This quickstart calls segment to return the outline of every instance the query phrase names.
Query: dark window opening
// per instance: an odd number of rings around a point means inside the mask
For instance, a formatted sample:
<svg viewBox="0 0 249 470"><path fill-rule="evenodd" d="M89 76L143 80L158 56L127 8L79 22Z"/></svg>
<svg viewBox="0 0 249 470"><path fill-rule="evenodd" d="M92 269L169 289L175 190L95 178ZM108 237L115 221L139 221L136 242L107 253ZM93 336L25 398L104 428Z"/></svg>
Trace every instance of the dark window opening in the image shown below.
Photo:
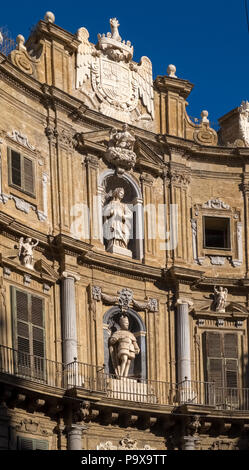
<svg viewBox="0 0 249 470"><path fill-rule="evenodd" d="M204 217L204 248L217 248L230 249L230 218L212 217Z"/></svg>

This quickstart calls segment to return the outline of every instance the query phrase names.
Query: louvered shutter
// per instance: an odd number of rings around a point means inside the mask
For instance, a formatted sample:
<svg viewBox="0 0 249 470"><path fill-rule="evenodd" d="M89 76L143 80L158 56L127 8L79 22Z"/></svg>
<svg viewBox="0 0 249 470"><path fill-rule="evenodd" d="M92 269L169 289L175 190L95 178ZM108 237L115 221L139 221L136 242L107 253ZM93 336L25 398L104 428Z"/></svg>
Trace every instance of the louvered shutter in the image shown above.
<svg viewBox="0 0 249 470"><path fill-rule="evenodd" d="M34 450L33 447L33 440L31 439L20 437L18 437L18 450Z"/></svg>
<svg viewBox="0 0 249 470"><path fill-rule="evenodd" d="M220 333L210 332L206 332L205 335L206 350L207 368L207 380L210 382L214 382L220 387L223 383L223 370L222 347L222 339Z"/></svg>
<svg viewBox="0 0 249 470"><path fill-rule="evenodd" d="M30 376L30 369L31 365L30 358L30 334L28 318L28 294L22 291L15 290L16 319L17 329L17 339L18 361L18 369L19 373Z"/></svg>
<svg viewBox="0 0 249 470"><path fill-rule="evenodd" d="M16 185L20 187L21 187L22 184L21 179L21 156L18 152L11 150L11 182Z"/></svg>
<svg viewBox="0 0 249 470"><path fill-rule="evenodd" d="M33 166L33 161L25 157L23 157L23 173L22 177L23 183L22 185L24 190L32 194L33 194L34 190L34 181Z"/></svg>
<svg viewBox="0 0 249 470"><path fill-rule="evenodd" d="M214 383L214 390L212 386L212 393L215 393L215 398L216 402L221 403L223 400L222 394L222 390L224 379L224 360L222 356L222 337L220 333L212 332L205 332L206 359L206 378L208 382ZM210 403L214 401L214 397L209 389L210 396L209 398Z"/></svg>
<svg viewBox="0 0 249 470"><path fill-rule="evenodd" d="M14 331L14 340L17 351L17 355L18 373L30 377L44 379L45 367L45 342L44 319L44 308L43 299L34 295L12 288L13 310L14 308L13 315L16 320L16 331Z"/></svg>
<svg viewBox="0 0 249 470"><path fill-rule="evenodd" d="M36 439L33 439L21 437L18 436L18 450L48 450L48 441Z"/></svg>
<svg viewBox="0 0 249 470"><path fill-rule="evenodd" d="M34 366L36 377L42 378L44 374L44 369L45 347L44 340L43 317L43 301L41 298L31 295L31 312L32 334L32 343L34 359Z"/></svg>
<svg viewBox="0 0 249 470"><path fill-rule="evenodd" d="M225 379L227 388L238 388L238 338L237 334L233 333L224 333L224 345L225 367Z"/></svg>
<svg viewBox="0 0 249 470"><path fill-rule="evenodd" d="M48 441L40 440L36 440L35 445L35 450L48 450Z"/></svg>

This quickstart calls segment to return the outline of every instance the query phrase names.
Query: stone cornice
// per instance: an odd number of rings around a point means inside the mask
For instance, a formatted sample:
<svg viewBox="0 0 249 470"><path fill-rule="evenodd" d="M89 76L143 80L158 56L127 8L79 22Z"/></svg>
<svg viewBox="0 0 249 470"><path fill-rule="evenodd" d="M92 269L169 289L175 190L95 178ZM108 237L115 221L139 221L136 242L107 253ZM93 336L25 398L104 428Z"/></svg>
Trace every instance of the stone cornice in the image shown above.
<svg viewBox="0 0 249 470"><path fill-rule="evenodd" d="M42 20L38 22L35 30L26 43L26 47L28 48L30 43L34 40L34 34L36 39L41 38L39 37L44 37L50 41L55 40L64 45L71 51L76 51L80 43L75 34L73 34L54 24L50 22L46 22Z"/></svg>
<svg viewBox="0 0 249 470"><path fill-rule="evenodd" d="M192 83L187 80L184 80L167 76L157 76L154 82L156 88L161 92L168 93L166 92L171 92L179 94L179 95L185 99L187 98L194 86Z"/></svg>
<svg viewBox="0 0 249 470"><path fill-rule="evenodd" d="M77 262L87 264L91 266L100 266L103 268L108 268L112 270L112 272L118 272L122 274L126 274L127 273L133 275L137 278L145 278L151 280L157 280L161 279L162 275L162 269L147 265L145 265L138 261L134 260L128 260L113 256L109 253L104 252L102 253L91 250L84 256L79 258Z"/></svg>

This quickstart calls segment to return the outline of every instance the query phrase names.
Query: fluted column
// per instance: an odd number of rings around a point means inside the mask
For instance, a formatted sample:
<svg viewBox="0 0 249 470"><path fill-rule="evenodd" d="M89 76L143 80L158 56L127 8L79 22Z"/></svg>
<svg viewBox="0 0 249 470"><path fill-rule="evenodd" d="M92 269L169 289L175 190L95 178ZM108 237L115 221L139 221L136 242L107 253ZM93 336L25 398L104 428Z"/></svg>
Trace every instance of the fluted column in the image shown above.
<svg viewBox="0 0 249 470"><path fill-rule="evenodd" d="M177 302L177 355L178 377L178 383L183 381L186 379L191 381L191 355L190 340L189 317L189 306L193 305L191 301L183 299L178 299Z"/></svg>
<svg viewBox="0 0 249 470"><path fill-rule="evenodd" d="M86 426L82 424L83 425L76 424L72 424L68 430L68 450L82 450L82 437L83 431L87 430L87 428Z"/></svg>
<svg viewBox="0 0 249 470"><path fill-rule="evenodd" d="M75 281L78 281L80 278L76 274L68 272L63 272L62 285L62 315L63 337L63 363L68 364L74 362L74 358L77 358L77 332L76 315L75 292Z"/></svg>

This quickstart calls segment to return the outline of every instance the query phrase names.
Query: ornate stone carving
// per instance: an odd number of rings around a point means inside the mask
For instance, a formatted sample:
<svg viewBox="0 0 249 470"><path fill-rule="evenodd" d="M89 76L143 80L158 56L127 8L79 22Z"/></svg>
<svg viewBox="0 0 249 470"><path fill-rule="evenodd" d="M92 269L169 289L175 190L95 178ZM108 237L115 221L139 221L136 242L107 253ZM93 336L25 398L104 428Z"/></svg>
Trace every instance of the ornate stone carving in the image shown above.
<svg viewBox="0 0 249 470"><path fill-rule="evenodd" d="M210 256L210 261L212 265L224 265L225 263L226 257L218 256Z"/></svg>
<svg viewBox="0 0 249 470"><path fill-rule="evenodd" d="M44 21L48 23L52 23L52 25L55 21L55 16L52 12L48 11L45 13L44 20Z"/></svg>
<svg viewBox="0 0 249 470"><path fill-rule="evenodd" d="M23 134L17 130L13 130L12 133L8 132L7 135L7 136L16 142L29 149L34 151L35 149L35 147L30 144L26 135Z"/></svg>
<svg viewBox="0 0 249 470"><path fill-rule="evenodd" d="M128 330L129 326L129 320L126 314L122 314L119 318L120 329L113 333L109 340L109 350L115 373L119 377L127 377L131 363L131 361L135 359L135 355L139 354L140 350L137 343L135 336Z"/></svg>
<svg viewBox="0 0 249 470"><path fill-rule="evenodd" d="M225 311L226 302L227 298L228 291L227 288L224 288L220 286L219 288L216 288L216 286L214 286L214 295L213 293L214 299L212 305L212 310L213 310L220 313L224 313Z"/></svg>
<svg viewBox="0 0 249 470"><path fill-rule="evenodd" d="M78 39L82 42L78 48L77 59L76 88L80 88L83 94L84 92L82 85L88 80L90 80L93 92L88 92L86 98L87 104L91 107L97 108L105 114L125 122L140 121L142 126L144 121L152 121L154 118L154 94L153 89L152 66L150 60L146 57L142 57L139 64L132 62L133 48L130 42L122 41L118 31L119 24L117 18L110 19L111 33L103 34L98 34L98 43L94 46L88 42L89 34L85 28L78 29ZM141 113L139 106L138 106L140 98L146 112ZM132 113L136 108L136 114Z"/></svg>
<svg viewBox="0 0 249 470"><path fill-rule="evenodd" d="M231 257L231 262L232 266L237 267L241 266L243 262L243 253L242 234L242 222L237 222L237 247L238 259L232 259Z"/></svg>
<svg viewBox="0 0 249 470"><path fill-rule="evenodd" d="M225 210L230 210L230 206L222 201L222 200L218 198L214 198L207 201L207 202L202 204L202 208L208 209Z"/></svg>
<svg viewBox="0 0 249 470"><path fill-rule="evenodd" d="M149 312L158 312L158 301L154 298L150 298L144 302L140 302L135 300L133 296L133 292L131 289L125 288L117 292L118 296L113 296L103 293L101 288L98 286L92 286L92 295L94 300L98 301L102 300L106 303L110 305L115 305L119 306L122 312L127 312L129 308L133 308L140 311L146 310Z"/></svg>
<svg viewBox="0 0 249 470"><path fill-rule="evenodd" d="M33 261L34 263L33 256L33 252L34 248L38 245L38 240L33 240L33 239L29 237L25 238L21 237L19 243L19 251L18 255L22 265L28 268L33 270Z"/></svg>
<svg viewBox="0 0 249 470"><path fill-rule="evenodd" d="M193 253L193 257L196 264L202 265L205 259L205 257L199 257L198 254L197 234L197 220L195 219L191 219L192 238Z"/></svg>
<svg viewBox="0 0 249 470"><path fill-rule="evenodd" d="M195 141L199 144L204 145L210 145L214 146L217 145L218 139L216 131L209 126L208 113L205 109L201 114L202 118L201 123L198 127L194 132L193 136Z"/></svg>
<svg viewBox="0 0 249 470"><path fill-rule="evenodd" d="M39 421L35 421L32 419L28 419L24 418L20 423L16 425L16 431L20 432L27 432L33 434L41 434L45 436L48 436L49 434L47 430L46 429L42 429L40 424Z"/></svg>
<svg viewBox="0 0 249 470"><path fill-rule="evenodd" d="M108 144L108 148L105 154L105 158L111 163L117 167L121 173L126 169L128 170L134 167L136 160L136 155L133 150L135 141L135 139L128 129L127 124L124 124L121 132L117 130L118 129L113 128L110 133L110 139Z"/></svg>
<svg viewBox="0 0 249 470"><path fill-rule="evenodd" d="M16 39L17 43L16 49L12 51L11 50L10 56L11 62L21 70L25 73L29 75L34 75L35 67L34 67L39 61L39 59L36 59L29 54L24 44L25 42L25 38L20 34L19 34Z"/></svg>
<svg viewBox="0 0 249 470"><path fill-rule="evenodd" d="M142 447L138 447L138 445L137 440L131 438L129 434L128 434L123 438L121 439L117 445L115 445L110 441L106 441L105 443L101 443L97 446L97 450L156 450L156 449L147 444Z"/></svg>
<svg viewBox="0 0 249 470"><path fill-rule="evenodd" d="M171 169L169 172L170 180L172 185L173 184L187 186L190 182L190 173L187 171L182 170L178 169Z"/></svg>
<svg viewBox="0 0 249 470"><path fill-rule="evenodd" d="M102 291L100 287L98 286L93 286L92 289L92 296L94 300L99 301L101 300Z"/></svg>
<svg viewBox="0 0 249 470"><path fill-rule="evenodd" d="M106 250L111 253L115 253L131 257L133 253L127 248L130 236L131 228L131 223L133 215L127 204L121 202L124 196L124 189L120 187L116 188L112 191L112 196L110 202L105 205L103 213L104 217L104 224L103 231L104 237L108 242Z"/></svg>
<svg viewBox="0 0 249 470"><path fill-rule="evenodd" d="M249 145L249 102L247 101L242 101L242 102L239 108L239 127L243 143L247 148ZM241 139L237 139L237 141L239 140Z"/></svg>

